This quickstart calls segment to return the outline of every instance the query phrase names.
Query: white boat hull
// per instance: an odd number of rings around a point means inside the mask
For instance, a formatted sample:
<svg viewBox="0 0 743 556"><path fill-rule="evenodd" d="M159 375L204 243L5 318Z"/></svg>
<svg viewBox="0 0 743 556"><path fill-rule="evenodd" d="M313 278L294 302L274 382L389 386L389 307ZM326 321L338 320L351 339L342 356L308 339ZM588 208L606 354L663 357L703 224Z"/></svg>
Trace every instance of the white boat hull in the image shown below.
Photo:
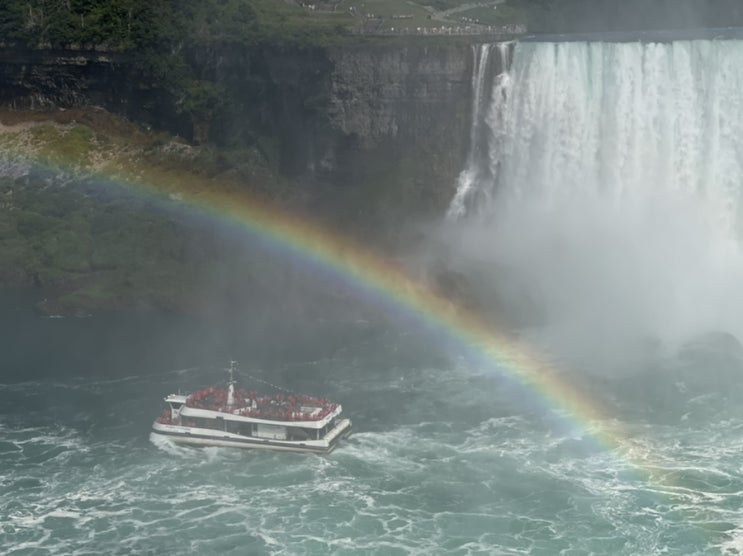
<svg viewBox="0 0 743 556"><path fill-rule="evenodd" d="M225 447L247 449L259 449L324 454L328 454L332 452L340 439L347 437L351 434L351 420L343 419L321 439L300 441L290 440L278 440L246 436L211 429L165 424L157 422L153 423L152 434L168 438L173 442L180 445L199 446Z"/></svg>

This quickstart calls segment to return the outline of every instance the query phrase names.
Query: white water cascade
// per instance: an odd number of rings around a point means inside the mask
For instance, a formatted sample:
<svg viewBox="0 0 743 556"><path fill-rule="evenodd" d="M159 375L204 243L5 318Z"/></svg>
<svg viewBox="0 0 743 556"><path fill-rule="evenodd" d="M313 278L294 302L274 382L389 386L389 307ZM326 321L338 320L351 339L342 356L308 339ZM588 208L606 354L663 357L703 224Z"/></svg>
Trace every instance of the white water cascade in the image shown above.
<svg viewBox="0 0 743 556"><path fill-rule="evenodd" d="M477 189L477 185L491 178L487 155L489 150L491 129L486 118L494 97L504 98L503 91L507 85L510 47L512 43L500 43L495 45L487 44L473 46L472 109L472 119L470 128L469 151L465 167L458 177L456 194L447 213L447 218L455 220L465 215L467 211L467 204L472 193ZM493 49L497 50L497 75L491 76L490 57ZM489 79L495 79L494 87Z"/></svg>
<svg viewBox="0 0 743 556"><path fill-rule="evenodd" d="M598 334L614 337L621 332L664 340L683 340L712 330L730 332L743 341L743 111L743 40L699 40L662 43L517 43L509 73L492 79L489 108L477 114L489 130L484 150L484 163L471 154L447 216L464 230L460 256L486 260L509 276L520 292L527 290L549 322L558 322L584 344ZM501 271L499 287L507 289ZM517 295L515 286L504 295Z"/></svg>

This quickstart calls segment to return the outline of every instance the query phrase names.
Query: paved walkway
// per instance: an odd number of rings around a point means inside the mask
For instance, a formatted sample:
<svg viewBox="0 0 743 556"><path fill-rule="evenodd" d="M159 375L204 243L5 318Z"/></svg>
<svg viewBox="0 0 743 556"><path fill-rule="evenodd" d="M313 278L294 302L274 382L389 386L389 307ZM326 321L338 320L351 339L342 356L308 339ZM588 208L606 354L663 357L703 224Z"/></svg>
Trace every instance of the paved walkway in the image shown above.
<svg viewBox="0 0 743 556"><path fill-rule="evenodd" d="M465 4L446 10L432 12L432 19L443 21L447 20L451 16L457 13L463 12L474 8L494 6L505 2L505 0L490 0L490 1Z"/></svg>

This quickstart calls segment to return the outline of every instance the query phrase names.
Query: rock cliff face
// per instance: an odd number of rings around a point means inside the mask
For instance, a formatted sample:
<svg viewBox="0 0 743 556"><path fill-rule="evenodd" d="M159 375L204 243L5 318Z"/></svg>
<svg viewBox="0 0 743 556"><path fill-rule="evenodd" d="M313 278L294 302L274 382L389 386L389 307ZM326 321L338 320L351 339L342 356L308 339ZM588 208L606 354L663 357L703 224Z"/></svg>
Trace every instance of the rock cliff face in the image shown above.
<svg viewBox="0 0 743 556"><path fill-rule="evenodd" d="M224 110L206 124L209 140L222 144L255 143L276 159L282 174L308 182L344 185L368 181L390 180L393 173L414 180L413 187L426 188L437 206L449 199L454 178L461 166L467 146L472 64L471 48L465 44L396 46L375 45L295 51L256 49L235 45L222 45L191 50L187 58L198 78L216 84L225 97ZM62 108L97 105L139 122L193 139L196 123L178 111L176 99L142 80L126 56L96 52L30 51L0 50L0 105L13 108Z"/></svg>
<svg viewBox="0 0 743 556"><path fill-rule="evenodd" d="M216 174L241 175L253 187L276 187L277 196L340 232L392 251L414 240L416 218L440 218L449 202L468 147L471 97L472 49L467 45L415 46L378 46L282 51L225 45L189 51L186 56L198 83L217 89L221 105L209 121L194 121L182 111L177 95L144 80L135 62L125 56L98 52L0 50L0 108L22 111L97 106L130 119L196 141L205 138L225 149L198 149L212 167ZM234 256L222 256L207 230L190 228L129 197L112 200L89 195L83 181L80 189L40 187L50 183L69 183L69 178L27 173L22 175L0 174L0 198L13 200L0 208L0 252L0 285L40 285L50 298L45 310L72 314L139 303L176 310L191 310L191 300L203 298L199 289L219 276L239 276L234 292L243 292L247 275L258 300L270 315L282 303L264 292L306 291L306 277L292 278L292 270L259 261L255 252L243 253L244 262L233 263ZM138 131L99 111L69 110L64 114L18 114L20 119L93 118L59 135L53 125L29 126L28 141L74 141L84 151L90 143L88 132L134 135ZM345 306L345 298L318 286L320 293L308 295L326 313L329 306ZM234 307L232 297L220 293L232 287L220 283L205 307ZM266 155L253 168L266 173L250 175L231 157L254 156L257 150ZM157 165L159 137L149 136L152 144L131 146ZM195 170L185 160L184 176ZM227 271L226 264L236 264L237 272ZM275 170L279 170L287 179L276 179ZM308 307L305 301L287 306Z"/></svg>
<svg viewBox="0 0 743 556"><path fill-rule="evenodd" d="M0 108L45 110L57 108L76 108L86 106L98 106L141 123L182 135L190 134L190 121L178 113L172 99L163 91L151 87L138 76L136 70L128 56L118 53L89 51L27 50L5 48L0 50Z"/></svg>
<svg viewBox="0 0 743 556"><path fill-rule="evenodd" d="M471 80L471 58L469 47L420 47L338 50L330 53L334 69L331 82L331 91L328 117L332 128L338 131L342 138L353 138L360 149L384 149L403 154L427 155L431 157L427 162L449 173L460 166L467 136Z"/></svg>
<svg viewBox="0 0 743 556"><path fill-rule="evenodd" d="M355 182L365 160L381 155L388 164L408 158L434 157L425 163L452 177L461 163L466 144L471 85L472 58L470 46L460 44L441 46L365 46L293 52L264 50L258 51L226 46L192 53L191 59L201 78L218 83L232 98L226 120L217 125L211 137L218 141L246 134L246 125L278 139L281 170L289 175Z"/></svg>

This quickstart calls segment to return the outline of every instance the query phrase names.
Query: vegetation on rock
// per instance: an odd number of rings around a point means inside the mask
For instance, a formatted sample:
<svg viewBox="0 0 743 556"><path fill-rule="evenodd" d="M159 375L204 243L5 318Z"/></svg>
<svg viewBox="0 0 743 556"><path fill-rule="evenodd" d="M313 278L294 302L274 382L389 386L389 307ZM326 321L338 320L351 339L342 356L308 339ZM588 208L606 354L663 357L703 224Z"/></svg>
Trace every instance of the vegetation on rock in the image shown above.
<svg viewBox="0 0 743 556"><path fill-rule="evenodd" d="M403 182L392 166L382 174L371 173L366 187L318 190L311 201L274 171L255 149L220 150L209 146L193 146L166 134L148 131L101 110L40 112L0 112L0 270L0 285L37 286L49 297L41 310L54 314L86 314L104 309L155 308L203 315L248 312L270 318L281 316L302 319L292 311L331 310L345 299L345 293L335 291L320 276L317 283L290 260L277 256L259 237L234 233L230 225L193 208L195 198L217 194L238 202L251 199L282 212L289 211L298 220L320 220L350 235L364 236L369 244L380 244L388 231L351 207L363 207L376 214L389 205L393 207L383 218L402 220L406 197L418 197L421 191Z"/></svg>
<svg viewBox="0 0 743 556"><path fill-rule="evenodd" d="M273 195L282 191L274 176L259 164L261 159L242 152L243 167L234 166L229 174L220 173L216 152L206 147L196 149L163 134L149 133L103 112L66 111L43 115L51 120L34 122L32 116L15 112L4 114L0 143L3 169L0 190L0 284L38 285L54 299L46 309L51 312L71 313L126 306L157 307L181 311L199 311L219 303L203 286L236 272L240 280L227 281L214 291L286 282L286 269L261 250L246 252L244 242L231 242L179 205L180 194L197 195L214 187L228 192L241 172L252 174L258 190L262 174ZM139 184L158 183L158 191L142 194ZM276 291L265 287L256 290Z"/></svg>
<svg viewBox="0 0 743 556"><path fill-rule="evenodd" d="M187 41L229 40L252 44L270 43L291 46L315 46L324 44L334 36L344 32L343 18L313 18L298 5L279 0L7 0L0 10L0 35L5 43L31 47L50 46L56 48L99 48L121 50L144 50L165 47L177 48Z"/></svg>

